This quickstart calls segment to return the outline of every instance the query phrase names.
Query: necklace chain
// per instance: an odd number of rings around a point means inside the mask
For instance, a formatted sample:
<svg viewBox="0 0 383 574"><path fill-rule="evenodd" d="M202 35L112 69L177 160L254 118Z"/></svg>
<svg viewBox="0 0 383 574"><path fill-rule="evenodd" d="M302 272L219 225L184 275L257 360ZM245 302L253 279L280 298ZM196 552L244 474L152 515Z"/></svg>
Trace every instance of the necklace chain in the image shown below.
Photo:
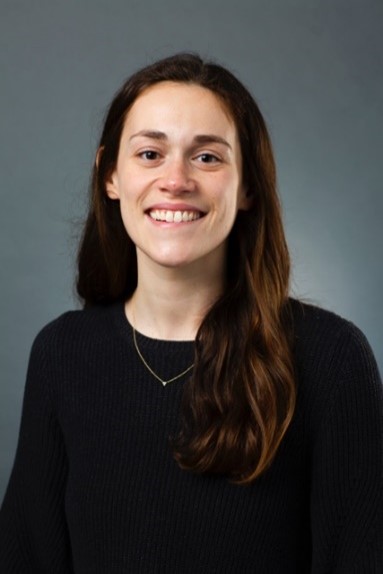
<svg viewBox="0 0 383 574"><path fill-rule="evenodd" d="M187 368L183 371L177 375L168 380L162 380L149 365L146 361L141 352L138 346L136 335L136 330L132 325L133 340L136 351L143 364L146 368L152 375L154 377L165 386L170 383L173 382L182 377L190 371L191 371L194 366L194 362Z"/></svg>

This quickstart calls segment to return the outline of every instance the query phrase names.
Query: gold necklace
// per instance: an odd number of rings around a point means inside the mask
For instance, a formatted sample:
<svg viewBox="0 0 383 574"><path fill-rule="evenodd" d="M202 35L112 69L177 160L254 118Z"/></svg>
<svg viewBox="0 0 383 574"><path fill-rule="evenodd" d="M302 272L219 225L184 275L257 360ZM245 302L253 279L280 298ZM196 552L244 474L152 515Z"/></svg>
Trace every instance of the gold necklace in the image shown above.
<svg viewBox="0 0 383 574"><path fill-rule="evenodd" d="M133 341L135 348L139 357L146 368L155 378L165 386L170 383L175 381L183 376L193 369L194 365L194 362L186 369L179 374L175 376L168 380L164 380L160 378L148 364L142 354L138 346L136 337L136 333L135 329L132 324Z"/></svg>

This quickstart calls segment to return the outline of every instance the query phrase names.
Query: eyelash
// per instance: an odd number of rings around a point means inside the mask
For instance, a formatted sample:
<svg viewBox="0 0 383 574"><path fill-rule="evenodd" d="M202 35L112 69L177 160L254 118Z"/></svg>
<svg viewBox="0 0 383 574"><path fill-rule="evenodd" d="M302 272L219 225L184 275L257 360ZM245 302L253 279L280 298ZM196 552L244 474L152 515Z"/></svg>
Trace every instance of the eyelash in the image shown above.
<svg viewBox="0 0 383 574"><path fill-rule="evenodd" d="M219 163L222 161L220 157L212 153L207 152L203 152L199 154L192 158L205 164L212 164ZM148 149L142 151L137 154L139 158L143 159L145 161L149 162L153 162L159 159L161 154L155 150Z"/></svg>
<svg viewBox="0 0 383 574"><path fill-rule="evenodd" d="M219 157L218 157L214 154L206 152L204 152L195 157L198 159L199 157L203 163L216 163L221 161ZM209 158L208 161L202 161L202 158Z"/></svg>
<svg viewBox="0 0 383 574"><path fill-rule="evenodd" d="M159 158L159 154L157 151L153 150L144 150L138 154L138 156L145 160L149 161L153 161ZM154 157L146 157L149 155L156 156Z"/></svg>

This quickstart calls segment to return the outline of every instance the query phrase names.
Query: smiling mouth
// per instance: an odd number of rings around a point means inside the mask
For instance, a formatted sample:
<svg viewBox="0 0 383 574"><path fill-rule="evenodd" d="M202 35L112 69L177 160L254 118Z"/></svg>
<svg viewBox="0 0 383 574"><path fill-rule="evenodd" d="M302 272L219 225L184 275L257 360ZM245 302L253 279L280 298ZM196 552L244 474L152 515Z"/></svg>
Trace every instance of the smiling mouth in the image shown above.
<svg viewBox="0 0 383 574"><path fill-rule="evenodd" d="M170 223L181 223L194 221L200 219L204 214L198 211L184 211L178 210L174 211L170 210L163 210L155 209L153 210L149 210L148 213L149 217L156 221L160 221Z"/></svg>

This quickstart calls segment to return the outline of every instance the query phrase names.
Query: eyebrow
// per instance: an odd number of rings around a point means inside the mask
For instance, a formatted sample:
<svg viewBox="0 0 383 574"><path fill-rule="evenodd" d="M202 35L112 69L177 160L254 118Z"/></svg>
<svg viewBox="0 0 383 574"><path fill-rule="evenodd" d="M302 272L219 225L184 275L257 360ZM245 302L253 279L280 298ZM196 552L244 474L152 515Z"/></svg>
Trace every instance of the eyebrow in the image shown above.
<svg viewBox="0 0 383 574"><path fill-rule="evenodd" d="M230 149L232 149L230 144L225 139L220 136L213 134L202 134L196 135L193 139L193 141L200 144L217 143L224 145ZM167 135L164 132L151 130L142 130L130 136L129 141L137 137L144 137L152 139L157 140L163 141L168 139Z"/></svg>
<svg viewBox="0 0 383 574"><path fill-rule="evenodd" d="M168 138L167 137L165 133L160 131L146 130L142 130L132 135L129 139L129 141L137 137L144 137L152 139L160 140L164 140Z"/></svg>

